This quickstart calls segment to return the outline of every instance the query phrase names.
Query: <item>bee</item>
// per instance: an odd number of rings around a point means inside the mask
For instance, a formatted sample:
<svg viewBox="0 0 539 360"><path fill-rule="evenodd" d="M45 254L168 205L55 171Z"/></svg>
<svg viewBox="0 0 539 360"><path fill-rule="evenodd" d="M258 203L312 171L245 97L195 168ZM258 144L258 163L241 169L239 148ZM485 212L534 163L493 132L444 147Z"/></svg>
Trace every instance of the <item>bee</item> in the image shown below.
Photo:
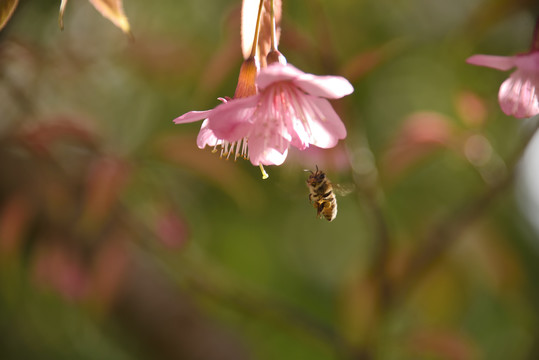
<svg viewBox="0 0 539 360"><path fill-rule="evenodd" d="M334 191L333 185L324 172L316 167L316 172L310 171L310 174L306 182L310 192L309 195L309 200L313 206L317 209L317 217L320 218L323 216L330 222L334 220L337 214L337 203Z"/></svg>

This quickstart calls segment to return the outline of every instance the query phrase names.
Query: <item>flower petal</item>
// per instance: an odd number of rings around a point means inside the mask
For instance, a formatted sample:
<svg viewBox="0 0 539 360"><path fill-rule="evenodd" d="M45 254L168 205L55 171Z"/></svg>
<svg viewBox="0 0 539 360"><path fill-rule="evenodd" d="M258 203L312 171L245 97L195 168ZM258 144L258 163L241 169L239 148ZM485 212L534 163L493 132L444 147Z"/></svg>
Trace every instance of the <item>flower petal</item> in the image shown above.
<svg viewBox="0 0 539 360"><path fill-rule="evenodd" d="M223 141L219 139L215 136L213 132L209 127L209 123L208 119L205 119L202 124L200 131L197 137L197 146L201 149L203 149L206 145L211 146L221 145Z"/></svg>
<svg viewBox="0 0 539 360"><path fill-rule="evenodd" d="M289 64L285 65L278 63L274 63L260 70L259 74L257 75L256 84L259 89L264 89L272 84L283 81L291 81L296 79L305 73L303 72L293 66Z"/></svg>
<svg viewBox="0 0 539 360"><path fill-rule="evenodd" d="M318 76L310 74L303 74L298 79L294 80L294 84L309 94L320 97L335 99L343 97L352 93L355 90L348 80L343 77L337 76Z"/></svg>
<svg viewBox="0 0 539 360"><path fill-rule="evenodd" d="M192 111L182 115L174 120L174 123L178 124L194 122L208 118L210 114L215 110L213 108L212 110L202 111Z"/></svg>
<svg viewBox="0 0 539 360"><path fill-rule="evenodd" d="M518 55L515 56L515 63L517 67L521 70L528 72L535 73L539 73L539 51L535 51L530 53Z"/></svg>
<svg viewBox="0 0 539 360"><path fill-rule="evenodd" d="M310 95L308 101L313 113L316 114L310 122L310 126L311 138L310 143L318 147L325 148L330 148L335 146L340 139L344 139L347 134L345 126L331 105L328 100Z"/></svg>
<svg viewBox="0 0 539 360"><path fill-rule="evenodd" d="M316 107L311 106L310 99L313 98L292 84L287 87L280 87L281 94L276 98L281 99L282 105L280 111L283 115L283 123L286 124L286 131L289 135L291 145L301 150L307 149L314 140L311 128L311 123L319 116Z"/></svg>
<svg viewBox="0 0 539 360"><path fill-rule="evenodd" d="M338 76L321 76L305 73L289 64L286 65L275 63L261 70L256 81L257 85L260 89L264 89L274 83L282 81L292 81L298 87L304 91L312 95L329 98L340 98L353 92L353 86L345 78Z"/></svg>
<svg viewBox="0 0 539 360"><path fill-rule="evenodd" d="M237 99L233 99L216 107L209 117L209 128L211 128L217 138L232 142L237 141L247 136L252 125L254 112L255 112L258 99L258 96L252 96L250 97Z"/></svg>
<svg viewBox="0 0 539 360"><path fill-rule="evenodd" d="M504 71L506 71L516 66L516 56L504 56L482 55L474 55L470 57L465 61L469 64L488 67Z"/></svg>
<svg viewBox="0 0 539 360"><path fill-rule="evenodd" d="M256 166L261 165L281 165L285 160L288 154L288 147L282 153L275 149L264 145L263 141L257 141L257 139L249 138L249 157L252 164Z"/></svg>
<svg viewBox="0 0 539 360"><path fill-rule="evenodd" d="M539 83L539 76L532 73L529 73L517 70L501 85L499 92L499 100L501 108L505 114L519 118L527 118L539 114L539 104L537 90Z"/></svg>

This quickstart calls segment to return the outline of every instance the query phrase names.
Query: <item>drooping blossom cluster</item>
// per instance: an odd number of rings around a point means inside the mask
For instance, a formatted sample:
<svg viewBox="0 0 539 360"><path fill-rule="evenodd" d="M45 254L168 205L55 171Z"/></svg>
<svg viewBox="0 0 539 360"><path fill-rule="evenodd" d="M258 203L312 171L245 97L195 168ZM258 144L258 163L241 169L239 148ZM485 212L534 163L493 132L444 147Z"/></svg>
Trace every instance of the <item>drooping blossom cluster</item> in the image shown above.
<svg viewBox="0 0 539 360"><path fill-rule="evenodd" d="M266 56L267 67L259 69L256 52L252 50L252 56L245 60L241 68L237 87L233 98L219 98L223 103L208 111L191 111L175 119L176 124L186 123L203 120L197 140L198 147L203 148L207 145L216 149L221 147L221 156L249 159L253 165L261 166L264 179L267 177L262 165L280 165L285 161L290 145L302 150L312 145L322 148L330 148L346 137L346 128L328 100L340 98L353 92L353 87L345 78L338 76L317 76L303 72L286 62L286 58L277 50L273 35L271 49ZM256 37L252 48L256 47Z"/></svg>
<svg viewBox="0 0 539 360"><path fill-rule="evenodd" d="M220 145L224 154L229 155L248 157L253 165L280 165L285 161L290 144L302 151L311 145L323 148L333 148L338 141L346 137L346 128L327 99L335 99L350 94L353 90L352 85L345 78L334 76L318 76L307 74L288 64L275 63L261 69L256 79L258 93L249 97L227 100L223 99L223 103L212 110L187 113L174 120L178 124L205 119L197 140L198 147L203 148L207 145L214 147Z"/></svg>
<svg viewBox="0 0 539 360"><path fill-rule="evenodd" d="M502 84L500 88L498 97L501 108L505 114L519 118L527 118L539 114L539 21L534 33L531 50L527 53L510 56L474 55L467 59L467 62L474 65L483 66L505 71L515 68L517 69Z"/></svg>

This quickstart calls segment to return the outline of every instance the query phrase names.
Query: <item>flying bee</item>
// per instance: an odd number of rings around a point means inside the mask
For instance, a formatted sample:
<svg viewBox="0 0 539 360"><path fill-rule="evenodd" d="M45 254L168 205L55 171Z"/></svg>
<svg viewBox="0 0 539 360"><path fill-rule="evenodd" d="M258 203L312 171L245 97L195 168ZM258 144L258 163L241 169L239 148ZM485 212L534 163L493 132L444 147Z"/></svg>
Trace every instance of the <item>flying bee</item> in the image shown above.
<svg viewBox="0 0 539 360"><path fill-rule="evenodd" d="M323 216L329 221L333 221L337 214L337 203L334 191L333 185L324 172L316 167L316 172L309 171L311 172L306 182L310 192L309 195L309 199L311 203L317 210L317 217L320 218Z"/></svg>

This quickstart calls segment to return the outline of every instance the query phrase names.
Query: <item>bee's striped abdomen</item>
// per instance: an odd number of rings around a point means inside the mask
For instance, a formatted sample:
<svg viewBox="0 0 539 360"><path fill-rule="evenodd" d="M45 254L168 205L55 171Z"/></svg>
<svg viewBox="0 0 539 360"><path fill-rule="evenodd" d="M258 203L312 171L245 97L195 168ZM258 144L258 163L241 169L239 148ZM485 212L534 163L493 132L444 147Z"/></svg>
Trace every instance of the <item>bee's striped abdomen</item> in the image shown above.
<svg viewBox="0 0 539 360"><path fill-rule="evenodd" d="M335 219L337 212L337 204L332 184L331 183L323 171L317 169L314 173L312 172L307 181L307 184L310 190L309 199L317 210L317 215L320 219L323 215L329 222Z"/></svg>

